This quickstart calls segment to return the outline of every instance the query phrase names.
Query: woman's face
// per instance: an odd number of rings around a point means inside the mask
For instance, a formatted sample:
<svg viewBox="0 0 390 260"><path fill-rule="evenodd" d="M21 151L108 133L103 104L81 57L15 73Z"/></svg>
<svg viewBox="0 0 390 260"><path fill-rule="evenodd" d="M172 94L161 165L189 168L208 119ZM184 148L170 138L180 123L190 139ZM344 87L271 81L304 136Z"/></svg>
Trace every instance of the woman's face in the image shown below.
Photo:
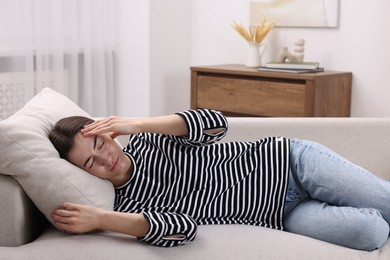
<svg viewBox="0 0 390 260"><path fill-rule="evenodd" d="M131 161L122 151L121 147L113 140L109 134L103 134L95 136L86 137L79 133L75 136L74 143L74 147L69 151L68 159L70 162L83 169L95 176L103 179L107 179L117 186L123 185L130 177Z"/></svg>

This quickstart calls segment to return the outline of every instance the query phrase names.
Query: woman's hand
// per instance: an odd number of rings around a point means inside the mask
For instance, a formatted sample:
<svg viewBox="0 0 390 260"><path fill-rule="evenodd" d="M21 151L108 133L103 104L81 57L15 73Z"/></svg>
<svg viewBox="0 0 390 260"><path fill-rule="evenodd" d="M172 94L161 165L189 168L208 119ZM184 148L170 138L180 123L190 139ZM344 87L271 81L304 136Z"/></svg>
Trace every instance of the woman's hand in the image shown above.
<svg viewBox="0 0 390 260"><path fill-rule="evenodd" d="M62 209L58 209L54 211L51 215L55 222L55 225L60 229L70 233L80 234L99 229L101 225L100 220L104 214L104 210L96 207L71 203L64 203Z"/></svg>
<svg viewBox="0 0 390 260"><path fill-rule="evenodd" d="M95 230L103 230L122 233L138 237L144 236L149 229L149 223L145 218L142 213L134 213L118 212L105 210L92 206L69 203L64 203L63 208L55 210L51 215L55 222L55 225L61 230L70 233L80 234Z"/></svg>
<svg viewBox="0 0 390 260"><path fill-rule="evenodd" d="M111 137L114 138L120 135L126 135L139 133L140 131L137 119L125 118L118 117L114 116L111 116L104 119L96 121L95 122L85 126L81 131L85 136L92 136L101 134L106 133L110 133Z"/></svg>

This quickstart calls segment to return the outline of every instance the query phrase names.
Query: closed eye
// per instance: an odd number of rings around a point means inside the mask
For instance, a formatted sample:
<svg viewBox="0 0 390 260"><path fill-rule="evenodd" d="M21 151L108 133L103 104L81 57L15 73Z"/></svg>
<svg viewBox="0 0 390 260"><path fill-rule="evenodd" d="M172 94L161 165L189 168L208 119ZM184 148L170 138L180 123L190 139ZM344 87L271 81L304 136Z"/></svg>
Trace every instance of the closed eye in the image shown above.
<svg viewBox="0 0 390 260"><path fill-rule="evenodd" d="M94 162L93 158L91 157L93 156L89 157L86 161L85 160L84 167L91 168L93 166ZM86 165L91 164L88 166Z"/></svg>
<svg viewBox="0 0 390 260"><path fill-rule="evenodd" d="M102 140L101 139L102 143L101 142L100 146L97 147L98 150L102 149L105 144L106 143ZM91 166L90 164L89 169L93 167L95 162L91 156Z"/></svg>
<svg viewBox="0 0 390 260"><path fill-rule="evenodd" d="M102 142L100 146L98 148L97 145L98 140L97 136L95 136L93 142L93 147L94 151L97 147L97 149L101 149L104 145L104 141L102 139ZM85 160L84 167L87 167L87 164L90 163L89 169L93 167L94 163L94 161L92 157L93 156L89 157L86 161Z"/></svg>

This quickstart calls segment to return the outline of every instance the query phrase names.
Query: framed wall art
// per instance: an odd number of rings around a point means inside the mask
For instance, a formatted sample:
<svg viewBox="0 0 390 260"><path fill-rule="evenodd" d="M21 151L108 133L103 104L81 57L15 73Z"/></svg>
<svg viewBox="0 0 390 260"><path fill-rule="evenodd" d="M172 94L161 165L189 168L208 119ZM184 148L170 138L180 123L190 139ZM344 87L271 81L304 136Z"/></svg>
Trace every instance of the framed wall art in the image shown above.
<svg viewBox="0 0 390 260"><path fill-rule="evenodd" d="M328 27L333 28L338 27L339 21L339 0L252 0L250 3L250 24L253 25L257 24L265 18L269 21L275 22L275 27Z"/></svg>

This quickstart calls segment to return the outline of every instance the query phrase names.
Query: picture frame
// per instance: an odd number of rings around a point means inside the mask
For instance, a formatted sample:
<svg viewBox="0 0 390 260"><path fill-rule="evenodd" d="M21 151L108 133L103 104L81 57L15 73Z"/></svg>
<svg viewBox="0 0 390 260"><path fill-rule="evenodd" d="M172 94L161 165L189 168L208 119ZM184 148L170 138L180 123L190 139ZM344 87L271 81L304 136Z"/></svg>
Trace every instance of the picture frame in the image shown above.
<svg viewBox="0 0 390 260"><path fill-rule="evenodd" d="M253 25L257 24L264 19L275 22L275 27L307 27L330 28L337 28L339 25L339 14L340 0L250 0L250 24Z"/></svg>

